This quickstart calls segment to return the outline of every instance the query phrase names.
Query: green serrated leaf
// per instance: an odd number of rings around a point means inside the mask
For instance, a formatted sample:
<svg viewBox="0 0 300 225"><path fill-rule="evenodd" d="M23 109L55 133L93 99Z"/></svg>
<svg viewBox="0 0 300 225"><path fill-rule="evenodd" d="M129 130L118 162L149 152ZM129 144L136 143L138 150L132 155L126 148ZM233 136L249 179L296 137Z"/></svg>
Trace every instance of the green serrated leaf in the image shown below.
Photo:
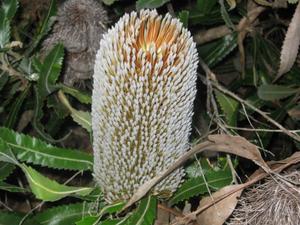
<svg viewBox="0 0 300 225"><path fill-rule="evenodd" d="M68 196L85 196L89 194L93 189L89 187L78 187L68 186L60 184L55 181L48 178L44 176L32 168L23 164L22 165L22 169L26 175L28 181L31 189L35 196L39 199L45 201L49 201L53 202Z"/></svg>
<svg viewBox="0 0 300 225"><path fill-rule="evenodd" d="M230 169L226 168L228 169L217 171L212 170L205 173L205 180L204 180L203 176L192 178L184 182L182 186L175 192L169 203L173 205L179 202L190 198L194 196L204 194L208 192L207 187L211 188L213 190L217 190L225 186L230 184L232 181L232 175Z"/></svg>
<svg viewBox="0 0 300 225"><path fill-rule="evenodd" d="M203 59L208 65L208 66L213 67L218 63L221 61L230 53L236 48L237 44L237 34L238 33L234 32L218 40L199 47L199 51L198 51L200 55Z"/></svg>
<svg viewBox="0 0 300 225"><path fill-rule="evenodd" d="M128 217L126 217L122 219L118 219L110 220L110 219L100 222L99 225L123 225L127 224ZM92 223L91 225L93 225Z"/></svg>
<svg viewBox="0 0 300 225"><path fill-rule="evenodd" d="M189 12L190 11L185 10L181 10L183 11L179 12L179 16L178 14L180 20L183 24L183 26L187 28L188 26Z"/></svg>
<svg viewBox="0 0 300 225"><path fill-rule="evenodd" d="M65 93L69 94L76 98L76 99L82 103L86 104L90 104L92 103L91 96L86 93L83 93L83 92L71 87L69 87L65 85L61 85L61 90Z"/></svg>
<svg viewBox="0 0 300 225"><path fill-rule="evenodd" d="M6 212L1 212L0 210L0 225L19 225L19 224L23 217L23 215L19 213L13 212L8 213Z"/></svg>
<svg viewBox="0 0 300 225"><path fill-rule="evenodd" d="M197 9L199 12L200 13L205 14L203 15L208 15L212 10L215 6L217 2L217 0L209 0L211 1L203 0L197 0Z"/></svg>
<svg viewBox="0 0 300 225"><path fill-rule="evenodd" d="M90 112L80 111L82 110L77 110L71 106L71 105L67 98L63 93L64 92L59 91L58 94L58 96L60 100L69 110L74 121L84 128L89 132L93 131L92 130L91 123L91 116Z"/></svg>
<svg viewBox="0 0 300 225"><path fill-rule="evenodd" d="M157 8L161 6L170 1L171 0L139 0L136 2L136 6L137 10L140 10L144 8L148 8L150 9Z"/></svg>
<svg viewBox="0 0 300 225"><path fill-rule="evenodd" d="M18 1L16 0L4 0L2 4L2 8L7 19L10 20L13 18L17 10L18 6Z"/></svg>
<svg viewBox="0 0 300 225"><path fill-rule="evenodd" d="M139 205L137 210L129 217L127 222L125 223L128 225L133 225L131 224L138 225L152 225L156 217L157 204L157 200L156 197L150 195L142 199Z"/></svg>
<svg viewBox="0 0 300 225"><path fill-rule="evenodd" d="M235 127L237 123L237 118L239 106L239 102L234 99L231 97L227 96L220 92L216 90L215 91L216 97L218 102L221 107L222 110L225 115L227 122L230 126L234 126Z"/></svg>
<svg viewBox="0 0 300 225"><path fill-rule="evenodd" d="M25 90L21 92L19 96L17 97L12 106L10 109L9 115L4 124L4 126L11 128L13 128L18 118L19 112L24 101L27 96L30 89L30 85L28 85Z"/></svg>
<svg viewBox="0 0 300 225"><path fill-rule="evenodd" d="M89 204L81 203L78 203L74 204L64 205L48 209L40 213L36 214L33 218L34 219L41 224L46 225L69 225L74 224L78 221L83 217L87 215L89 210L90 206Z"/></svg>
<svg viewBox="0 0 300 225"><path fill-rule="evenodd" d="M91 116L90 112L80 111L82 110L77 110L73 109L71 113L71 117L72 117L74 121L84 128L89 132L93 131L92 130L91 125Z"/></svg>
<svg viewBox="0 0 300 225"><path fill-rule="evenodd" d="M221 14L224 21L227 27L231 28L233 31L235 28L235 27L231 20L231 19L224 4L224 0L219 0Z"/></svg>
<svg viewBox="0 0 300 225"><path fill-rule="evenodd" d="M2 181L6 179L14 170L15 169L15 165L10 163L5 162L1 162L0 160L0 181Z"/></svg>
<svg viewBox="0 0 300 225"><path fill-rule="evenodd" d="M3 9L0 9L0 48L5 48L6 44L9 43L10 37L10 27L9 20L5 17L5 13L4 13Z"/></svg>
<svg viewBox="0 0 300 225"><path fill-rule="evenodd" d="M93 166L93 161L92 156L80 151L61 148L55 147L44 142L36 138L17 133L4 127L0 127L0 138L4 140L6 145L7 145L12 149L16 156L19 160L24 161L38 165L45 166L52 168L64 169L75 170L91 170ZM5 146L0 146L0 152L5 151Z"/></svg>
<svg viewBox="0 0 300 225"><path fill-rule="evenodd" d="M64 48L62 44L57 44L50 52L46 57L42 66L40 73L40 77L37 84L38 88L38 93L40 97L45 97L50 94L55 90L54 86L56 82L61 71L64 54Z"/></svg>
<svg viewBox="0 0 300 225"><path fill-rule="evenodd" d="M36 48L42 39L50 30L50 29L54 22L54 16L56 15L57 11L57 9L56 0L51 0L51 1L48 12L43 21L41 26L40 27L38 32L36 33L32 43L30 45L25 54L26 56L30 55L32 51Z"/></svg>
<svg viewBox="0 0 300 225"><path fill-rule="evenodd" d="M99 220L99 217L97 216L88 216L83 218L82 219L82 220L76 222L76 225L91 225L95 224L95 222Z"/></svg>
<svg viewBox="0 0 300 225"><path fill-rule="evenodd" d="M16 160L15 156L12 151L9 145L0 137L0 160L1 162L10 163L16 165L18 165L18 161Z"/></svg>
<svg viewBox="0 0 300 225"><path fill-rule="evenodd" d="M104 207L103 207L99 213L100 216L104 215L108 213L109 214L115 213L119 211L124 207L126 203L124 202L116 202L118 203L111 204Z"/></svg>
<svg viewBox="0 0 300 225"><path fill-rule="evenodd" d="M258 92L257 93L260 99L270 101L275 100L279 100L290 96L300 91L297 89L286 86L281 85L265 84L266 85L262 85L258 88Z"/></svg>
<svg viewBox="0 0 300 225"><path fill-rule="evenodd" d="M2 181L0 181L0 190L2 190L10 192L26 192L29 191L25 189L17 186L6 183Z"/></svg>

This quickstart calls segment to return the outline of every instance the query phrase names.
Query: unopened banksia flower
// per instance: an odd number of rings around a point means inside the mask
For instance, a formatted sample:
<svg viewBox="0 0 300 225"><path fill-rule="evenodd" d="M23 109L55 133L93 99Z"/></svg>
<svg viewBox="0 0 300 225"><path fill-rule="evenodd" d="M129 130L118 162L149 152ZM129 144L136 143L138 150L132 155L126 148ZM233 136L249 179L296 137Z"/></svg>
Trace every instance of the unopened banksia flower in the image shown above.
<svg viewBox="0 0 300 225"><path fill-rule="evenodd" d="M113 28L109 29L100 42L100 48L97 52L93 77L94 81L93 92L92 117L94 144L94 176L104 192L106 200L110 202L129 199L137 188L150 179L159 174L171 165L175 160L185 152L188 147L188 140L190 133L196 87L197 51L189 31L183 27L181 22L167 14L164 18L158 15L156 11L143 10L138 13L125 14ZM155 187L155 192L159 194L170 194L175 191L181 182L184 174L183 169L179 169Z"/></svg>
<svg viewBox="0 0 300 225"><path fill-rule="evenodd" d="M66 85L73 86L76 82L87 79L90 79L93 73L94 63L96 53L99 48L99 43L103 33L106 32L107 14L98 0L65 0L59 7L55 23L51 35L43 42L43 53L47 53L56 43L63 43L66 50L66 55L65 66L63 76L63 81Z"/></svg>

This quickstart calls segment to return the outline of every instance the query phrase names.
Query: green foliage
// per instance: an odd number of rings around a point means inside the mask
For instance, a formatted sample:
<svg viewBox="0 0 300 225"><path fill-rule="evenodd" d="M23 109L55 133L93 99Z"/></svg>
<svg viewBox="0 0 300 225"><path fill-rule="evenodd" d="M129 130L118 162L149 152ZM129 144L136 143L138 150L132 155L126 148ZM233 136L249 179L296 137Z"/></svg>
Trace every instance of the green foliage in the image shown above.
<svg viewBox="0 0 300 225"><path fill-rule="evenodd" d="M189 13L189 11L185 10L182 11L178 13L180 14L178 15L181 22L183 23L184 27L188 27Z"/></svg>
<svg viewBox="0 0 300 225"><path fill-rule="evenodd" d="M6 179L13 171L15 169L15 165L11 164L12 163L2 162L0 160L0 172L1 170L0 177L0 181L2 181Z"/></svg>
<svg viewBox="0 0 300 225"><path fill-rule="evenodd" d="M25 189L17 186L6 183L2 181L0 181L0 189L5 191L12 192L26 192L29 191Z"/></svg>
<svg viewBox="0 0 300 225"><path fill-rule="evenodd" d="M91 206L90 204L82 203L77 203L75 204L69 204L51 208L37 214L33 217L30 219L33 219L41 224L48 225L67 225L74 224L83 217L88 214L89 209Z"/></svg>
<svg viewBox="0 0 300 225"><path fill-rule="evenodd" d="M0 212L0 224L3 225L19 225L21 220L22 220L23 217L24 216L18 213L13 213L15 212L10 213ZM23 224L26 225L28 225L28 223Z"/></svg>
<svg viewBox="0 0 300 225"><path fill-rule="evenodd" d="M36 198L40 199L44 201L56 201L62 198L69 196L85 196L89 194L92 190L92 188L86 187L73 187L60 184L55 181L48 178L44 176L32 168L27 166L23 163L22 168L23 170L26 175L28 181L31 189L34 194L35 194Z"/></svg>
<svg viewBox="0 0 300 225"><path fill-rule="evenodd" d="M227 35L224 37L214 42L208 44L204 46L199 47L199 54L208 65L208 66L213 67L219 63L221 61L230 53L236 48L237 44L237 33L234 32L234 33Z"/></svg>
<svg viewBox="0 0 300 225"><path fill-rule="evenodd" d="M227 164L222 168L217 167L215 168L211 167L205 160L201 160L201 169L199 174L195 176L192 176L183 183L181 187L177 190L171 198L169 202L172 206L173 205L181 201L186 200L194 196L201 195L209 192L210 191L215 191L231 183L233 178L232 179L232 174L230 169ZM195 172L191 173L195 175Z"/></svg>
<svg viewBox="0 0 300 225"><path fill-rule="evenodd" d="M141 225L152 225L154 220L156 217L157 199L153 196L150 195L141 200L141 201L136 211L129 217L127 222L126 222L126 225L132 225L130 224ZM121 223L121 224L125 224L125 223Z"/></svg>
<svg viewBox="0 0 300 225"><path fill-rule="evenodd" d="M22 134L17 133L4 127L0 128L0 138L5 141L5 146L0 147L0 152L5 150L7 144L13 151L18 159L25 162L48 167L53 168L61 169L78 170L91 170L93 165L92 156L80 151L76 150L65 149L52 146L36 138L32 137Z"/></svg>
<svg viewBox="0 0 300 225"><path fill-rule="evenodd" d="M11 30L10 23L16 12L18 5L18 4L17 0L3 0L2 5L0 11L0 48L5 48L8 43L9 43L10 39L10 34Z"/></svg>
<svg viewBox="0 0 300 225"><path fill-rule="evenodd" d="M237 119L239 104L239 102L234 99L230 97L225 95L219 91L215 90L216 98L221 108L224 113L228 124L232 126L236 126L237 124Z"/></svg>
<svg viewBox="0 0 300 225"><path fill-rule="evenodd" d="M37 32L36 33L30 46L26 52L26 55L30 55L32 52L38 45L43 38L50 30L54 22L54 16L56 15L57 11L57 9L56 0L51 0L50 6L48 12L43 21L39 27Z"/></svg>
<svg viewBox="0 0 300 225"><path fill-rule="evenodd" d="M149 9L157 8L161 6L170 1L171 0L137 0L136 5L137 10L139 10L145 8L151 8Z"/></svg>
<svg viewBox="0 0 300 225"><path fill-rule="evenodd" d="M259 98L263 100L269 101L278 100L288 97L298 92L298 94L300 89L297 89L286 86L281 85L277 85L265 84L266 85L262 85L258 88L258 92L257 93Z"/></svg>

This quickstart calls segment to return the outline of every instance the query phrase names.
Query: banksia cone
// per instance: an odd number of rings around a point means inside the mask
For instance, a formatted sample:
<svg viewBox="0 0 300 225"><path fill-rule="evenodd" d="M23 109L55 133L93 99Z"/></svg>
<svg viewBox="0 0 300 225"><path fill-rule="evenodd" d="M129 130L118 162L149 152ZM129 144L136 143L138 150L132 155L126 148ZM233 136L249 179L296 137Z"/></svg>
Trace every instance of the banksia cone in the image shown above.
<svg viewBox="0 0 300 225"><path fill-rule="evenodd" d="M168 14L163 18L154 11L145 10L138 13L125 14L112 29L106 33L100 43L100 48L96 56L94 78L92 113L92 117L94 144L94 177L103 190L106 200L110 202L129 199L138 187L170 166L188 147L188 139L190 134L193 104L196 91L196 85L197 53L195 44L192 39L190 32L183 28L182 23ZM157 185L155 190L157 194L169 195L174 192L183 179L183 169L179 169Z"/></svg>
<svg viewBox="0 0 300 225"><path fill-rule="evenodd" d="M300 194L299 190L300 176L300 171L292 170L281 174L281 179L275 178L277 177L268 178L261 183L245 190L238 202L238 207L233 212L232 216L226 224L229 225L300 225Z"/></svg>
<svg viewBox="0 0 300 225"><path fill-rule="evenodd" d="M96 53L99 48L99 43L103 33L106 31L107 15L101 4L96 0L68 0L61 4L58 10L56 21L51 34L44 42L42 52L47 53L56 43L63 43L66 50L65 65L63 76L63 81L66 85L73 86L73 84L79 81L91 78L93 73L94 63Z"/></svg>

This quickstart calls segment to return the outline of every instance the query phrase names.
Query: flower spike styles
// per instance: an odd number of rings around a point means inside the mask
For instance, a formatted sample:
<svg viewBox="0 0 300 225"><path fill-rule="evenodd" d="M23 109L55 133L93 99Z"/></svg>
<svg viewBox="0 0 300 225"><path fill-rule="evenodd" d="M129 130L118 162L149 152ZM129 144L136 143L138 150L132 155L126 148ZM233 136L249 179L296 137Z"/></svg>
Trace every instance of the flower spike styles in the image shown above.
<svg viewBox="0 0 300 225"><path fill-rule="evenodd" d="M94 160L94 175L97 182L101 187L108 202L112 202L129 199L140 185L159 174L167 168L180 156L184 153L189 146L188 140L191 130L191 123L193 111L193 104L196 92L196 74L198 58L196 47L189 32L178 19L172 18L168 13L165 17L159 16L155 10L143 10L138 13L125 14L103 37L100 43L100 47L95 59L92 113ZM154 192L162 196L171 195L181 183L184 175L183 169L178 169L155 187Z"/></svg>

